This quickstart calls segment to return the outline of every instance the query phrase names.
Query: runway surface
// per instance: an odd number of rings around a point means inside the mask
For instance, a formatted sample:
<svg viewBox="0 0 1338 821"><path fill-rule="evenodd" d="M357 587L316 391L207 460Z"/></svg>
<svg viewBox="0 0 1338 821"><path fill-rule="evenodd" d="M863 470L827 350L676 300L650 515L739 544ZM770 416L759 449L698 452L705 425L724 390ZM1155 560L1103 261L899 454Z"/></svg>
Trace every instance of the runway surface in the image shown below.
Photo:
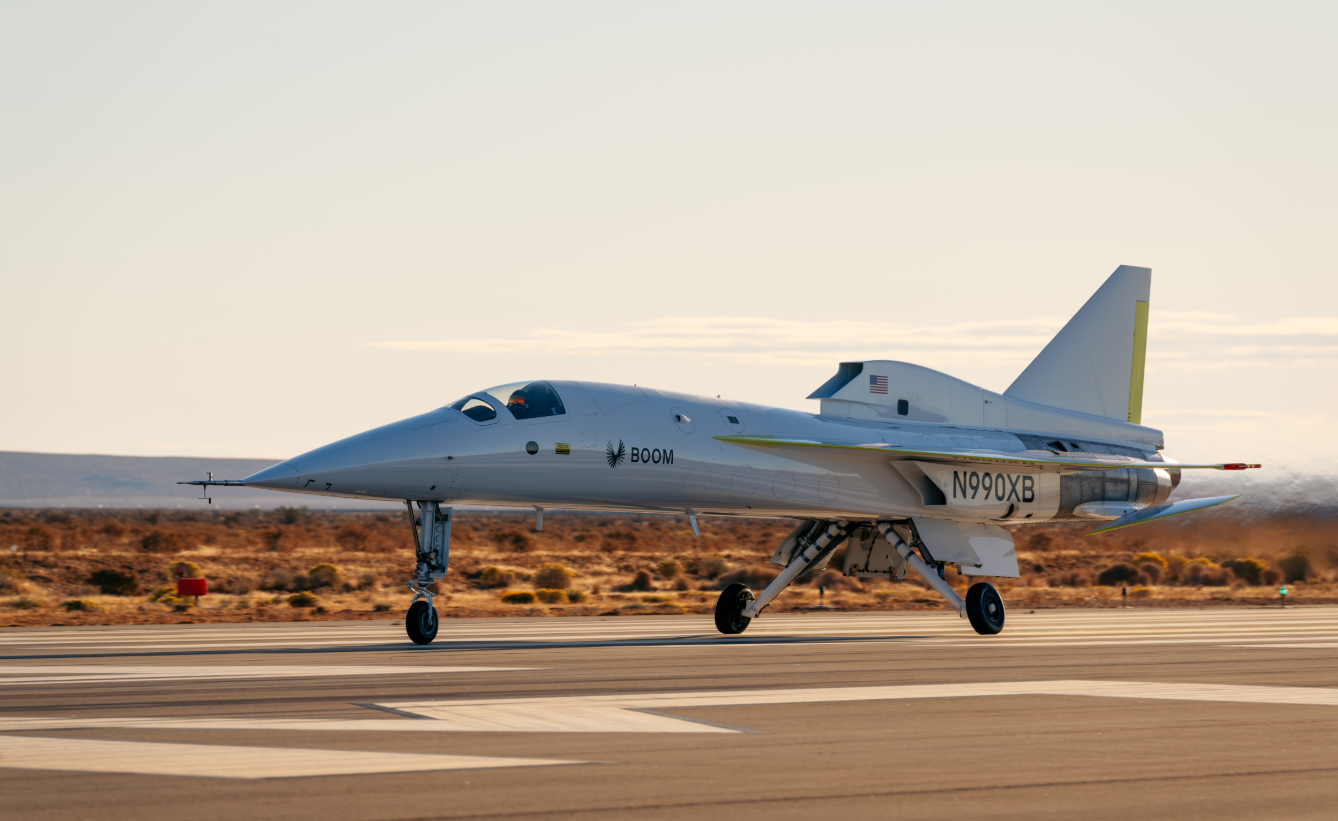
<svg viewBox="0 0 1338 821"><path fill-rule="evenodd" d="M438 643L420 648L405 641L399 621L0 629L0 794L14 818L371 819L482 818L968 818L1333 818L1338 782L1338 608L1012 611L1004 634L984 639L951 613L777 615L759 618L742 637L721 637L707 617L531 618L444 621Z"/></svg>

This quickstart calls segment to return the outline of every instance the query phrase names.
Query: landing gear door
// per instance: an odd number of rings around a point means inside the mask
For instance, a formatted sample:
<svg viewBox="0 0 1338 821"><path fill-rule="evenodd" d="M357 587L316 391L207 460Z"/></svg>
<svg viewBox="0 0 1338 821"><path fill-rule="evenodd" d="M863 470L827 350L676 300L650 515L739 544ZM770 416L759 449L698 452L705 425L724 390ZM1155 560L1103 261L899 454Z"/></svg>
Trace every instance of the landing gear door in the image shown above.
<svg viewBox="0 0 1338 821"><path fill-rule="evenodd" d="M1020 576L1011 533L996 525L985 523L963 523L947 520L916 517L913 521L917 532L935 561L958 566L964 576L994 576L1016 578Z"/></svg>
<svg viewBox="0 0 1338 821"><path fill-rule="evenodd" d="M804 520L783 540L769 561L769 563L786 566L790 563L800 538L813 528L814 520Z"/></svg>
<svg viewBox="0 0 1338 821"><path fill-rule="evenodd" d="M961 567L961 574L969 576L992 576L1018 578L1020 574L1014 546L1012 533L996 525L981 523L979 524L959 524L982 562L980 567Z"/></svg>

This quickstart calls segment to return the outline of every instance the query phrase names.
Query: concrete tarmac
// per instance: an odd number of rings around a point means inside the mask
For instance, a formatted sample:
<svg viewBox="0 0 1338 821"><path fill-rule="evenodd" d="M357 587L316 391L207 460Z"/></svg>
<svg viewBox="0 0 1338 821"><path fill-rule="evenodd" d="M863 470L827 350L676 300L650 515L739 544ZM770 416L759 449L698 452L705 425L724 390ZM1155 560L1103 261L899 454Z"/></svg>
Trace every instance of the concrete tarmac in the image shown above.
<svg viewBox="0 0 1338 821"><path fill-rule="evenodd" d="M0 629L0 805L13 819L175 819L682 818L1333 818L1338 804L1338 607L1010 611L1004 634L984 639L951 613L764 615L741 637L719 637L708 617L524 618L445 621L436 644L420 648L404 640L402 623L369 622Z"/></svg>

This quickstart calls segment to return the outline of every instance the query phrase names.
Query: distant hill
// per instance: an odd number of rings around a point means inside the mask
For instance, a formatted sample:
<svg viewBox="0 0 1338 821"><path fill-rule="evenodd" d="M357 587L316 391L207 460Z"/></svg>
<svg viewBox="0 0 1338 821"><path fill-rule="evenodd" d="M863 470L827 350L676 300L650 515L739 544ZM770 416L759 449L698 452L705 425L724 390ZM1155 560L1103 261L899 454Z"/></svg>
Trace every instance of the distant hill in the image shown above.
<svg viewBox="0 0 1338 821"><path fill-rule="evenodd" d="M198 487L176 485L178 481L204 479L210 470L218 479L240 479L283 460L180 457L143 457L49 454L0 451L0 507L142 508L208 508ZM271 509L282 505L326 509L368 509L391 505L386 503L274 492L247 488L209 488L214 507Z"/></svg>

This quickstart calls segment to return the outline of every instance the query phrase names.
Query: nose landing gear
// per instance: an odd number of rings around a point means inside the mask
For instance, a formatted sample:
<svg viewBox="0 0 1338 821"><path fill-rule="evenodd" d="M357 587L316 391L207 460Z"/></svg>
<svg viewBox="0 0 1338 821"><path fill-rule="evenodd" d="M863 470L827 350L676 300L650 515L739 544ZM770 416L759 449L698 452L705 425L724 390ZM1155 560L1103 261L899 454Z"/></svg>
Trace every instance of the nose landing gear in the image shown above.
<svg viewBox="0 0 1338 821"><path fill-rule="evenodd" d="M439 618L430 598L413 600L406 616L406 630L411 640L417 644L428 644L436 637L439 625Z"/></svg>
<svg viewBox="0 0 1338 821"><path fill-rule="evenodd" d="M415 545L416 559L414 577L405 584L414 593L406 618L406 633L415 644L428 644L434 640L438 631L439 619L429 586L447 574L449 551L451 509L429 501L418 502L418 513L414 512L414 504L406 499Z"/></svg>

